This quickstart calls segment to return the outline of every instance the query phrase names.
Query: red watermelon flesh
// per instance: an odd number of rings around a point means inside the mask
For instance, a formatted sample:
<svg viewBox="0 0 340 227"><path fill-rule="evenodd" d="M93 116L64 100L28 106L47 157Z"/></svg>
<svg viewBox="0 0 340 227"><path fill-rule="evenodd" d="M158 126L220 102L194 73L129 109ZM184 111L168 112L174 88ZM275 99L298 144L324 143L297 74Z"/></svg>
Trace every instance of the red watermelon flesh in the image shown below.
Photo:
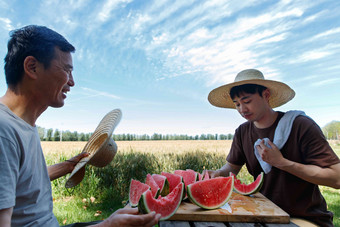
<svg viewBox="0 0 340 227"><path fill-rule="evenodd" d="M161 196L166 196L169 192L169 183L166 176L161 175L157 174L152 174L152 176L155 181L159 187L160 188L160 192Z"/></svg>
<svg viewBox="0 0 340 227"><path fill-rule="evenodd" d="M151 190L152 194L155 198L158 197L159 193L160 193L160 189L158 185L152 176L153 175L147 174L146 180L145 184L149 185Z"/></svg>
<svg viewBox="0 0 340 227"><path fill-rule="evenodd" d="M187 187L187 186L195 182L196 182L197 176L197 172L196 172L192 170L188 169L186 170L175 170L174 173L183 177L183 179L185 186L185 190ZM186 191L183 200L188 199Z"/></svg>
<svg viewBox="0 0 340 227"><path fill-rule="evenodd" d="M171 192L179 183L183 182L183 177L179 175L171 173L163 172L161 174L166 177L169 183L169 192Z"/></svg>
<svg viewBox="0 0 340 227"><path fill-rule="evenodd" d="M198 181L204 180L203 179L203 175L198 172L197 171L198 177Z"/></svg>
<svg viewBox="0 0 340 227"><path fill-rule="evenodd" d="M207 180L211 178L210 177L208 171L206 171L204 175L203 180Z"/></svg>
<svg viewBox="0 0 340 227"><path fill-rule="evenodd" d="M234 190L238 193L244 195L249 195L253 194L257 192L261 189L263 183L264 173L262 172L257 176L256 180L249 184L245 184L240 181L240 180L236 178L235 174L234 174L230 172L230 175L234 177Z"/></svg>
<svg viewBox="0 0 340 227"><path fill-rule="evenodd" d="M183 194L184 192L184 185L183 183L179 183L166 197L163 197L159 196L158 199L155 199L150 191L147 191L142 194L138 206L140 212L143 213L149 213L153 211L161 215L160 221L165 220L169 218L174 214L175 214L177 210L181 203Z"/></svg>
<svg viewBox="0 0 340 227"><path fill-rule="evenodd" d="M146 191L150 189L150 186L141 182L137 180L131 179L129 191L129 202L132 208L133 207L137 207L138 205L139 200L142 194Z"/></svg>
<svg viewBox="0 0 340 227"><path fill-rule="evenodd" d="M215 209L220 207L227 203L232 193L233 189L233 185L234 181L232 176L230 177L219 177L201 181L196 182L187 186L187 191L189 199L195 204L204 209Z"/></svg>

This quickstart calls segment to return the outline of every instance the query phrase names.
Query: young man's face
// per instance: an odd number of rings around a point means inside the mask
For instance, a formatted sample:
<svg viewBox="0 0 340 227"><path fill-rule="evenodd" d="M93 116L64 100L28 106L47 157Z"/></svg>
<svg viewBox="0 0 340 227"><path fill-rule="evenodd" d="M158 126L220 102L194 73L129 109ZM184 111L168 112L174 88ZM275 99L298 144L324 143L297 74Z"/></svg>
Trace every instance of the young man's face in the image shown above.
<svg viewBox="0 0 340 227"><path fill-rule="evenodd" d="M264 91L263 90L262 97L256 92L255 94L243 93L241 93L239 97L234 97L233 101L237 110L246 120L254 122L255 121L260 121L261 119L264 115L265 111L267 111L269 106L268 102L269 96L269 91L268 89Z"/></svg>

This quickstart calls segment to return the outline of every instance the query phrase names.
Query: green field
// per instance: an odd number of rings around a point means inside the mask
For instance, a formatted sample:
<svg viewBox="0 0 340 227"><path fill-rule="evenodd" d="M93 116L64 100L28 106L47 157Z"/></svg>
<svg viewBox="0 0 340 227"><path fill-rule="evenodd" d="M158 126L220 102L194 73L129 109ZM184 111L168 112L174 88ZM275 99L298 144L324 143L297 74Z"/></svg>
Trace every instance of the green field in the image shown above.
<svg viewBox="0 0 340 227"><path fill-rule="evenodd" d="M86 167L86 174L84 179L81 184L70 190L66 190L64 186L67 177L63 177L52 182L52 186L54 202L54 212L60 224L63 225L78 222L100 220L106 218L117 209L124 206L128 197L128 190L131 178L145 182L146 173L159 173L163 171L170 172L176 169L192 169L201 173L204 169L216 169L222 166L225 162L225 158L230 146L230 141L132 141L130 142L117 142L119 151L110 165L104 168ZM42 144L48 166L57 163L71 157L80 152L85 144L84 142L43 142ZM340 190L336 190L322 185L320 188L328 204L328 209L334 213L334 226L340 226ZM252 180L244 167L239 174L244 179ZM330 143L339 157L340 153L340 143Z"/></svg>

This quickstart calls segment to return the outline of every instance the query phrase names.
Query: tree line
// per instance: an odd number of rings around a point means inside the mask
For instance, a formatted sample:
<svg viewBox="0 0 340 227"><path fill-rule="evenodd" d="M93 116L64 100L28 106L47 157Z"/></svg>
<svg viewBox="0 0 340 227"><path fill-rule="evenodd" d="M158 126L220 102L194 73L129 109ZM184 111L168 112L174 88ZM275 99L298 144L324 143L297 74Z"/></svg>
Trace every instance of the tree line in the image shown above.
<svg viewBox="0 0 340 227"><path fill-rule="evenodd" d="M340 140L340 121L333 121L325 125L322 129L323 133L327 139L332 140Z"/></svg>
<svg viewBox="0 0 340 227"><path fill-rule="evenodd" d="M229 140L233 139L233 134L204 134L192 136L193 135L189 135L179 134L181 135L173 134L168 134L162 135L164 134L155 133L152 135L145 134L141 135L131 134L113 134L112 138L116 141L130 141L153 140ZM39 135L41 141L88 141L92 134L93 133L79 133L76 131L72 132L68 130L62 132L57 129L55 130L51 129L47 129L37 126Z"/></svg>
<svg viewBox="0 0 340 227"><path fill-rule="evenodd" d="M128 134L114 134L112 138L116 141L129 141L152 140L233 140L233 134L208 134L194 135L196 136L181 134L180 135L174 134L164 134L154 133L153 135L143 134L144 135ZM38 126L38 131L41 141L88 141L92 134L93 133L79 133L76 131L72 132L68 130L60 132L57 128L56 130L50 129L46 129ZM340 140L340 121L332 121L324 126L322 129L323 133L328 140Z"/></svg>

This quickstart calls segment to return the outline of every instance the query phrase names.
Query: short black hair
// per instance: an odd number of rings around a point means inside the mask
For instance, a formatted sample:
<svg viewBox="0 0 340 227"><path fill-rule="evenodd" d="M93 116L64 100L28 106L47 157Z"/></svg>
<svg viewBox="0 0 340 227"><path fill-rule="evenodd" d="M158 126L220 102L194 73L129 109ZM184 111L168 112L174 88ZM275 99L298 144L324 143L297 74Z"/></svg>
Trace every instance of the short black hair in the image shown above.
<svg viewBox="0 0 340 227"><path fill-rule="evenodd" d="M32 56L36 58L39 62L43 63L44 67L48 68L52 59L54 58L55 52L55 47L58 47L61 51L66 52L75 52L75 47L66 40L63 36L56 32L44 26L33 25L29 25L24 27L10 32L10 39L7 46L8 50L7 54L4 59L5 63L4 67L7 85L16 85L22 80L24 69L23 65L24 61L27 56Z"/></svg>
<svg viewBox="0 0 340 227"><path fill-rule="evenodd" d="M253 94L258 93L262 98L262 92L268 88L266 87L261 85L253 84L244 84L242 85L236 86L231 88L230 91L230 95L231 99L234 99L236 95L238 97L243 93Z"/></svg>

